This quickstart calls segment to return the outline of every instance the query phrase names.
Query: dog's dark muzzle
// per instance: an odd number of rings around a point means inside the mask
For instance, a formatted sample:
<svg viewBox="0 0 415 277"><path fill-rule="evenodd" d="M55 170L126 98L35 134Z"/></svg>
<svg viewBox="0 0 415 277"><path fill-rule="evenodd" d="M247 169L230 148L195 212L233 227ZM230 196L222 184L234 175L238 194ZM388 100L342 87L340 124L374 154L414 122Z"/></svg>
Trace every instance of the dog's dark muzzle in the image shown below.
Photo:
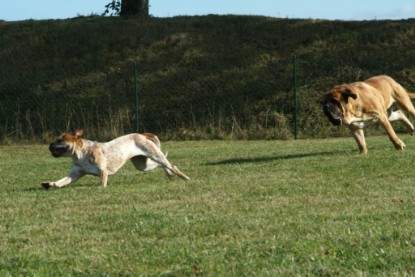
<svg viewBox="0 0 415 277"><path fill-rule="evenodd" d="M343 122L339 108L335 105L331 103L326 103L323 108L324 112L324 113L328 118L331 123L336 126L341 126Z"/></svg>
<svg viewBox="0 0 415 277"><path fill-rule="evenodd" d="M54 157L59 157L63 155L68 151L69 147L68 145L55 143L51 143L49 147L49 149L51 153Z"/></svg>

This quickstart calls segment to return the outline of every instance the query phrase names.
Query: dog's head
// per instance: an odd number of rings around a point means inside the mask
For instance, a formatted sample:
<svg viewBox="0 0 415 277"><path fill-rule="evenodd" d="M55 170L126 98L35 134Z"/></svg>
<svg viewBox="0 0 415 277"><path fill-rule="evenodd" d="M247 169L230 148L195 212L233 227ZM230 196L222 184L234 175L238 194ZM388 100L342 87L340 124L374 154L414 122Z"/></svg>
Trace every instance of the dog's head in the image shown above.
<svg viewBox="0 0 415 277"><path fill-rule="evenodd" d="M50 144L49 149L52 155L55 157L71 156L76 150L77 148L82 147L82 141L83 129L79 128L81 129L77 129L74 133L66 133L62 135L53 142Z"/></svg>
<svg viewBox="0 0 415 277"><path fill-rule="evenodd" d="M332 124L338 126L344 124L342 123L348 124L350 123L348 119L349 115L350 105L350 98L356 100L358 95L354 93L352 87L348 85L340 85L335 87L330 91L326 95L324 99L323 108L324 113Z"/></svg>

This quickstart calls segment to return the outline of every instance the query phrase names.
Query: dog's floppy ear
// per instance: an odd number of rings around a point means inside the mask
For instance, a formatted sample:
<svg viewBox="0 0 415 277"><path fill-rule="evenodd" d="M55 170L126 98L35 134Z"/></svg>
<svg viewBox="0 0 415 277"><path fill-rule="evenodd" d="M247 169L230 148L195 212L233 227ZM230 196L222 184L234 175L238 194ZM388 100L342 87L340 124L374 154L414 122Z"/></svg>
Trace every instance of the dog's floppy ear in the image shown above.
<svg viewBox="0 0 415 277"><path fill-rule="evenodd" d="M348 103L348 101L349 97L350 97L355 100L357 99L357 94L354 93L351 89L347 88L342 92L342 99L346 102L344 103Z"/></svg>
<svg viewBox="0 0 415 277"><path fill-rule="evenodd" d="M77 138L81 138L83 134L83 128L78 128L77 130L76 128L75 135Z"/></svg>

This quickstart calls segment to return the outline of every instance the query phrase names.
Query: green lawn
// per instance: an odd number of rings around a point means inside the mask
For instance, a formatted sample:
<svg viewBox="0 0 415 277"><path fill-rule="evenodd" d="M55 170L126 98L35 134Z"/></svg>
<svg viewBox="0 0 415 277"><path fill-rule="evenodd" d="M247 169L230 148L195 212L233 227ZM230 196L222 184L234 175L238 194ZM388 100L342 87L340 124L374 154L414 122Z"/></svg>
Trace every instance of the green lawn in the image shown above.
<svg viewBox="0 0 415 277"><path fill-rule="evenodd" d="M365 156L360 155L352 138L288 141L209 141L167 142L162 144L163 150L169 152L168 158L192 179L187 182L177 179L170 181L160 169L146 174L136 171L130 163L116 175L110 177L107 189L100 187L98 178L89 176L63 189L43 190L40 185L42 181L53 181L65 176L70 164L70 159L55 159L48 152L47 145L0 146L0 276L248 276L407 276L415 274L415 137L399 135L408 146L405 151L396 151L386 136L367 137L369 153Z"/></svg>

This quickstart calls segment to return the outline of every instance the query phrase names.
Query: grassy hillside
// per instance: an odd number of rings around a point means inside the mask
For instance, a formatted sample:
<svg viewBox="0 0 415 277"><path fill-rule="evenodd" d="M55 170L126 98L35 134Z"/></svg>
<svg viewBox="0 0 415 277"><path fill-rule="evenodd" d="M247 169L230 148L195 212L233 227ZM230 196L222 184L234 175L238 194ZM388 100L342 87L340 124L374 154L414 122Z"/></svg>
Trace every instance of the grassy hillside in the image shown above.
<svg viewBox="0 0 415 277"><path fill-rule="evenodd" d="M247 16L209 16L199 17L151 18L146 21L119 18L87 17L55 21L0 22L0 139L17 138L47 138L68 128L85 127L90 135L102 138L110 137L135 130L138 116L139 131L153 131L167 138L292 138L292 55L297 54L298 87L300 107L299 126L301 137L321 137L344 134L344 130L332 127L323 116L319 103L322 94L336 84L359 80L378 74L388 74L410 90L415 90L415 20L350 22L282 19ZM138 64L138 115L135 110L133 62Z"/></svg>

